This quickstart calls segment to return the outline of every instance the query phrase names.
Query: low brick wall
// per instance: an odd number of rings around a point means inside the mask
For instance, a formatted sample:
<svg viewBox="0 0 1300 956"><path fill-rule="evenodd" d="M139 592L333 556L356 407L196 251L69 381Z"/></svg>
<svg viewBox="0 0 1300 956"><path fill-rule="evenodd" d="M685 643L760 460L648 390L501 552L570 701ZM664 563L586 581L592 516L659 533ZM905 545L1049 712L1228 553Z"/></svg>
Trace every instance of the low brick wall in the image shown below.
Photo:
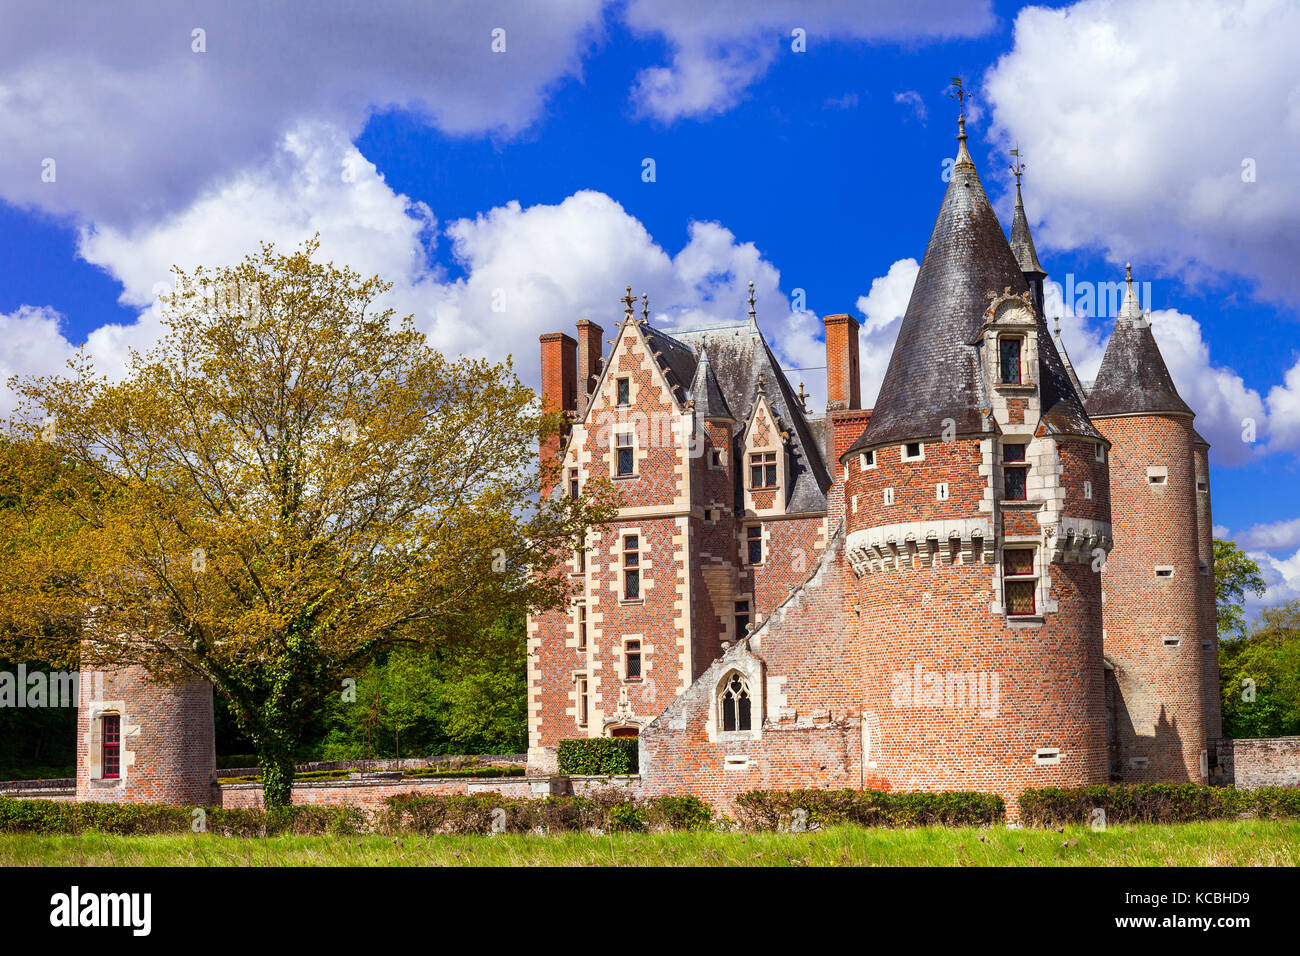
<svg viewBox="0 0 1300 956"><path fill-rule="evenodd" d="M62 779L45 779L6 781L0 782L0 795L8 796L20 799L43 799L64 802L74 801L76 795L75 778L66 778Z"/></svg>
<svg viewBox="0 0 1300 956"><path fill-rule="evenodd" d="M315 761L296 765L295 772L300 773L328 771L381 771L425 768L445 765L453 767L481 765L504 766L526 766L527 754L504 754L500 755L457 755L408 758L384 758L364 760ZM241 767L219 768L216 774L220 778L254 775L260 773L260 767Z"/></svg>
<svg viewBox="0 0 1300 956"><path fill-rule="evenodd" d="M1272 738L1223 739L1218 742L1217 753L1220 769L1220 782L1230 783L1241 789L1252 789L1267 786L1300 786L1300 736Z"/></svg>

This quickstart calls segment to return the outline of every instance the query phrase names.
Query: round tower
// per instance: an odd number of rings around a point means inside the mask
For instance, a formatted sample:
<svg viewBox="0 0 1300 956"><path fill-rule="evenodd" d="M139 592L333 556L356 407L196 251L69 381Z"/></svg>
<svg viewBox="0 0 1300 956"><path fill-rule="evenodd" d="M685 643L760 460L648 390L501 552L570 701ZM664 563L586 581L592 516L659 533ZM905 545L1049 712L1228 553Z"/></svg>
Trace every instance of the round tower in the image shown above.
<svg viewBox="0 0 1300 956"><path fill-rule="evenodd" d="M202 806L220 802L216 780L212 686L203 680L168 686L151 682L142 666L129 666L96 671L82 669L80 676L76 786L77 801Z"/></svg>
<svg viewBox="0 0 1300 956"><path fill-rule="evenodd" d="M1111 499L1115 544L1102 576L1105 596L1105 651L1113 676L1113 773L1122 780L1142 782L1206 782L1208 770L1206 660L1216 649L1208 622L1207 593L1212 602L1212 541L1207 551L1200 539L1210 537L1207 446L1193 428L1193 413L1178 394L1138 300L1129 269L1126 296L1086 405L1090 416L1111 444Z"/></svg>
<svg viewBox="0 0 1300 956"><path fill-rule="evenodd" d="M1037 260L1019 262L990 205L966 147L962 120L958 155L868 427L841 460L845 470L846 551L856 578L858 613L865 652L864 746L866 783L896 790L976 790L1003 794L1014 816L1016 796L1026 787L1104 784L1106 759L1100 574L1110 537L1106 442L1088 418L1079 392L1047 330L1031 280L1043 279Z"/></svg>

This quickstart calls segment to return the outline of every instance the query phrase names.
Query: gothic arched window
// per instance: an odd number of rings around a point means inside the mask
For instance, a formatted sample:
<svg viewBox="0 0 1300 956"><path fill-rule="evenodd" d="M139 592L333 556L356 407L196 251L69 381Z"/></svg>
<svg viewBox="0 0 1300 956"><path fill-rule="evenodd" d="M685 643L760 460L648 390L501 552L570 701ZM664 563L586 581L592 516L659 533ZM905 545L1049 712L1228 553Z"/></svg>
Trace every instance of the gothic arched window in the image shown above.
<svg viewBox="0 0 1300 956"><path fill-rule="evenodd" d="M739 673L733 672L724 683L720 703L722 729L726 731L751 730L751 700L747 683Z"/></svg>

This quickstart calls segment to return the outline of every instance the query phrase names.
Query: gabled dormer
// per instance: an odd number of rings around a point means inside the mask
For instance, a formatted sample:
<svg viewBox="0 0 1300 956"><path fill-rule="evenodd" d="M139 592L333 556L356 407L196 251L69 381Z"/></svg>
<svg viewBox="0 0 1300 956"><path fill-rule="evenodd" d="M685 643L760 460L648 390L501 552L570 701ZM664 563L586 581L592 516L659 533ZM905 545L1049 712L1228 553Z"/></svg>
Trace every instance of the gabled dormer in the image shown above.
<svg viewBox="0 0 1300 956"><path fill-rule="evenodd" d="M1006 287L1001 294L993 297L985 313L980 335L976 342L981 359L981 371L992 417L1002 432L1032 434L1036 428L1041 410L1039 391L1039 325L1031 291L1015 292Z"/></svg>
<svg viewBox="0 0 1300 956"><path fill-rule="evenodd" d="M742 458L741 462L745 513L761 516L782 515L786 513L790 477L789 473L788 434L782 422L773 409L766 395L766 384L761 374L756 382L754 402L742 436Z"/></svg>

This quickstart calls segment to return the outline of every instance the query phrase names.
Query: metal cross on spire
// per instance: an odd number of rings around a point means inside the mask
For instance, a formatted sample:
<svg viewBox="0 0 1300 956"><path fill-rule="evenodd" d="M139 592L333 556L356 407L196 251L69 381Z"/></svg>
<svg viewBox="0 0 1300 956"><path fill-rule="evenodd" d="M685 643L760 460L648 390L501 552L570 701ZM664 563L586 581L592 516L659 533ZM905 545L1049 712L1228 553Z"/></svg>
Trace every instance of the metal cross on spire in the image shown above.
<svg viewBox="0 0 1300 956"><path fill-rule="evenodd" d="M756 324L755 296L753 280L748 282L748 293L749 315L750 321Z"/></svg>

